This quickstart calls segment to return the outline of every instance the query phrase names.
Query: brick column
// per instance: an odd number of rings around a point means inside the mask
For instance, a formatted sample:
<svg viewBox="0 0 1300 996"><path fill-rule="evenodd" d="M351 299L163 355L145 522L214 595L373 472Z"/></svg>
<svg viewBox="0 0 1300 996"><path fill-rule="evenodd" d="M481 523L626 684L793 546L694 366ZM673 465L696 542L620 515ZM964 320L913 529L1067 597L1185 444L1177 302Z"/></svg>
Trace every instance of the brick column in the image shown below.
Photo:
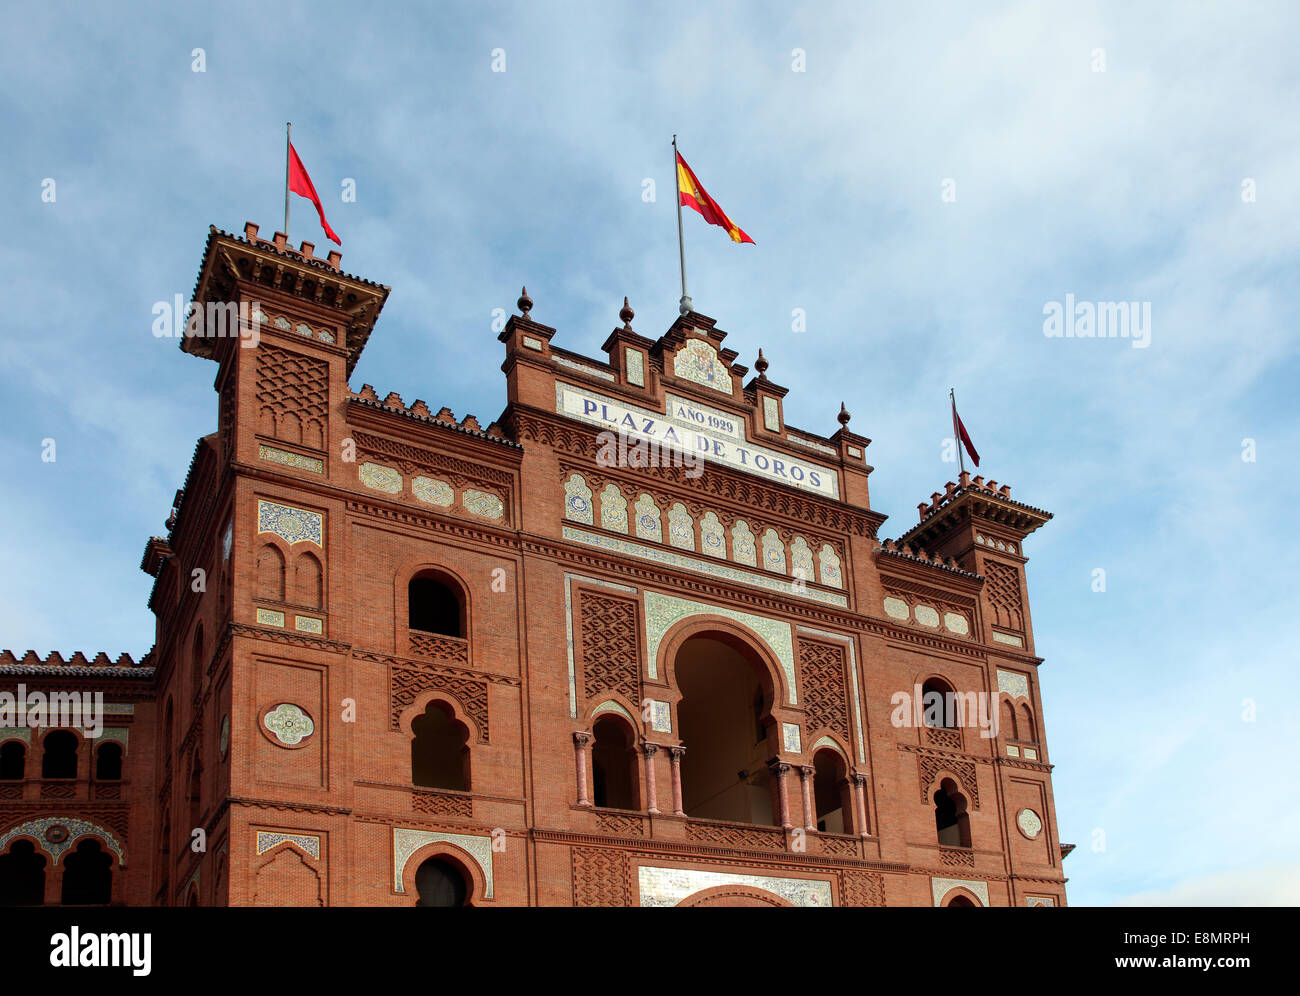
<svg viewBox="0 0 1300 996"><path fill-rule="evenodd" d="M789 764L774 758L767 763L777 783L779 804L779 815L781 827L786 830L793 829L789 816L789 808L788 791L785 776L791 768Z"/></svg>
<svg viewBox="0 0 1300 996"><path fill-rule="evenodd" d="M660 811L657 807L657 799L656 776L654 761L654 757L659 748L656 744L645 742L643 746L645 757L645 772L647 813L651 815L660 815Z"/></svg>
<svg viewBox="0 0 1300 996"><path fill-rule="evenodd" d="M682 799L682 791L680 765L682 757L685 751L685 746L671 746L667 748L670 758L670 770L671 778L673 815L680 817L685 816Z"/></svg>
<svg viewBox="0 0 1300 996"><path fill-rule="evenodd" d="M575 748L575 761L577 781L577 805L582 806L591 806L588 794L587 765L587 746L592 740L592 735L584 732L574 732L573 737Z"/></svg>
<svg viewBox="0 0 1300 996"><path fill-rule="evenodd" d="M804 765L799 768L800 773L804 823L805 829L811 831L816 830L813 808L813 782L815 771L812 765Z"/></svg>
<svg viewBox="0 0 1300 996"><path fill-rule="evenodd" d="M855 819L858 823L859 837L870 837L867 823L866 812L865 791L866 775L856 771L852 776L853 787L854 813Z"/></svg>

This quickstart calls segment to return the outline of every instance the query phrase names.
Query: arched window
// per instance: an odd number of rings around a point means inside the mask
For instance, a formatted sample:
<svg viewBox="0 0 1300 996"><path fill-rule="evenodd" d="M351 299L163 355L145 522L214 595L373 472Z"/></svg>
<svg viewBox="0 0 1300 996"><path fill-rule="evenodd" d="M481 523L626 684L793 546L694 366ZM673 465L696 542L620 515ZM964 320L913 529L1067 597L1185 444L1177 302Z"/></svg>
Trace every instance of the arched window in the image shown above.
<svg viewBox="0 0 1300 996"><path fill-rule="evenodd" d="M845 764L838 752L824 747L815 753L813 761L814 773L814 797L816 824L818 830L831 833L853 833L852 819L853 809L851 789Z"/></svg>
<svg viewBox="0 0 1300 996"><path fill-rule="evenodd" d="M769 826L775 825L772 781L766 762L773 752L769 749L767 731L772 723L771 711L772 689L767 670L754 651L727 633L693 635L681 645L672 667L681 698L678 707L679 732L686 750L681 759L681 777L684 811L690 816Z"/></svg>
<svg viewBox="0 0 1300 996"><path fill-rule="evenodd" d="M111 901L112 856L105 851L98 840L88 838L81 841L73 852L65 856L61 901L64 906L107 905Z"/></svg>
<svg viewBox="0 0 1300 996"><path fill-rule="evenodd" d="M630 810L638 809L638 770L633 733L625 722L612 716L603 716L593 724L594 743L592 749L594 806Z"/></svg>
<svg viewBox="0 0 1300 996"><path fill-rule="evenodd" d="M23 742L14 740L0 746L0 780L18 780L24 778L26 754L26 746Z"/></svg>
<svg viewBox="0 0 1300 996"><path fill-rule="evenodd" d="M457 592L440 578L425 573L411 579L408 586L408 625L411 630L448 636L465 637L465 621L462 601Z"/></svg>
<svg viewBox="0 0 1300 996"><path fill-rule="evenodd" d="M31 841L19 839L13 842L8 853L0 855L0 906L6 907L19 906L39 906L44 904L46 857L38 851Z"/></svg>
<svg viewBox="0 0 1300 996"><path fill-rule="evenodd" d="M204 651L204 639L203 626L201 622L196 626L192 648L191 673L191 694L196 700L201 692L205 668Z"/></svg>
<svg viewBox="0 0 1300 996"><path fill-rule="evenodd" d="M312 553L304 552L298 556L295 569L295 603L315 609L321 608L323 592L323 574L320 562Z"/></svg>
<svg viewBox="0 0 1300 996"><path fill-rule="evenodd" d="M415 882L418 898L415 905L419 907L465 907L469 892L465 875L453 862L440 858L430 858L421 863L416 872Z"/></svg>
<svg viewBox="0 0 1300 996"><path fill-rule="evenodd" d="M71 779L77 777L77 758L78 742L75 735L67 731L53 731L44 738L41 777L47 779Z"/></svg>
<svg viewBox="0 0 1300 996"><path fill-rule="evenodd" d="M945 905L948 907L975 907L976 904L969 898L963 895L957 894Z"/></svg>
<svg viewBox="0 0 1300 996"><path fill-rule="evenodd" d="M922 696L923 716L925 725L934 727L953 728L956 722L956 706L954 700L952 687L940 678L930 678L922 685Z"/></svg>
<svg viewBox="0 0 1300 996"><path fill-rule="evenodd" d="M165 709L165 715L163 733L163 763L164 769L168 768L171 762L172 742L174 719L174 709L172 700L169 696Z"/></svg>
<svg viewBox="0 0 1300 996"><path fill-rule="evenodd" d="M424 787L460 791L470 791L470 757L467 728L453 717L450 707L441 702L431 701L422 714L412 721L411 764L413 784Z"/></svg>
<svg viewBox="0 0 1300 996"><path fill-rule="evenodd" d="M194 828L200 826L202 783L202 763L196 746L192 759L191 773L189 783L188 797L190 808L190 827Z"/></svg>
<svg viewBox="0 0 1300 996"><path fill-rule="evenodd" d="M1033 715L1028 704L1023 703L1019 706L1020 734L1020 739L1034 743L1038 743L1038 738Z"/></svg>
<svg viewBox="0 0 1300 996"><path fill-rule="evenodd" d="M1003 737L1008 740L1015 740L1019 739L1014 707L1010 701L1003 699L999 707L1001 730Z"/></svg>
<svg viewBox="0 0 1300 996"><path fill-rule="evenodd" d="M283 603L285 594L285 559L277 547L267 542L260 548L257 558L257 593L260 598Z"/></svg>
<svg viewBox="0 0 1300 996"><path fill-rule="evenodd" d="M939 845L954 847L971 847L971 841L966 799L960 792L955 782L950 779L944 779L934 795L936 827Z"/></svg>
<svg viewBox="0 0 1300 996"><path fill-rule="evenodd" d="M96 781L115 781L122 779L122 762L123 754L121 745L115 742L109 741L99 746L96 752L96 758L95 777Z"/></svg>

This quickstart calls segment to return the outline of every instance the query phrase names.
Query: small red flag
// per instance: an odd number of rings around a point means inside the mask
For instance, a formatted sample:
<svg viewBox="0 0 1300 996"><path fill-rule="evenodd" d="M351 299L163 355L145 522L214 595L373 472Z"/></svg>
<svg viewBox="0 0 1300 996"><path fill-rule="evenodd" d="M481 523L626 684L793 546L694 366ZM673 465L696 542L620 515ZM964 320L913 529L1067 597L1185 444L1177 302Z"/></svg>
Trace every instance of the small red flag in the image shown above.
<svg viewBox="0 0 1300 996"><path fill-rule="evenodd" d="M754 241L729 218L718 203L704 189L681 155L676 153L680 205L696 210L708 223L725 228L733 242L754 244Z"/></svg>
<svg viewBox="0 0 1300 996"><path fill-rule="evenodd" d="M292 144L288 147L290 154L289 185L290 191L311 200L316 208L321 226L328 238L341 246L341 241L326 220L321 201L308 174Z"/></svg>
<svg viewBox="0 0 1300 996"><path fill-rule="evenodd" d="M979 465L979 456L972 443L968 433L955 408L955 398L952 403L952 413L954 425L954 432L964 446L967 453L971 458L977 469Z"/></svg>

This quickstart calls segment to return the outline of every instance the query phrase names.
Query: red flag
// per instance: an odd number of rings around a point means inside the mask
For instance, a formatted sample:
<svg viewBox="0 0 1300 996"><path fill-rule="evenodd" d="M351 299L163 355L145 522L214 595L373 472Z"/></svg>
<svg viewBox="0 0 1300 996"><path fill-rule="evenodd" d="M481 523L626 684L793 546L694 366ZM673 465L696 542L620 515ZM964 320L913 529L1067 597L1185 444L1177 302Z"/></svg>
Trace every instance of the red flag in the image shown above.
<svg viewBox="0 0 1300 996"><path fill-rule="evenodd" d="M704 189L681 155L676 153L680 205L691 208L701 214L708 223L725 228L733 242L755 244L753 240L728 217L717 202Z"/></svg>
<svg viewBox="0 0 1300 996"><path fill-rule="evenodd" d="M956 410L954 398L952 402L952 412L954 427L954 432L964 446L967 453L971 458L977 469L979 465L979 456L972 443L968 433Z"/></svg>
<svg viewBox="0 0 1300 996"><path fill-rule="evenodd" d="M321 226L328 238L341 246L341 241L326 220L321 202L312 182L292 144L289 144L290 155L289 188L291 192L298 194L312 201L318 213Z"/></svg>

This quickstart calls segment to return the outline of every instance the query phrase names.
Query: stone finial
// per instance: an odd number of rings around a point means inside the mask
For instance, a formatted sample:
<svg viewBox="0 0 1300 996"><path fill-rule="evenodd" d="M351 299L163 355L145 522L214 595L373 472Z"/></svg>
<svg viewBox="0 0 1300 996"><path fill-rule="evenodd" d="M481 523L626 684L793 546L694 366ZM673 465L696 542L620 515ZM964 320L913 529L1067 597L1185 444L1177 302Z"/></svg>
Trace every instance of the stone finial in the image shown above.
<svg viewBox="0 0 1300 996"><path fill-rule="evenodd" d="M753 366L758 373L760 380L766 380L766 372L769 367L769 362L764 356L761 346L758 352L758 356Z"/></svg>
<svg viewBox="0 0 1300 996"><path fill-rule="evenodd" d="M524 318L528 318L533 305L533 301L527 294L526 286L521 288L521 295L516 302L521 314Z"/></svg>
<svg viewBox="0 0 1300 996"><path fill-rule="evenodd" d="M625 330L632 331L630 323L635 314L629 303L628 297L625 295L623 306L619 312L619 317L623 322L623 327Z"/></svg>
<svg viewBox="0 0 1300 996"><path fill-rule="evenodd" d="M838 421L842 427L846 428L851 418L851 414L847 410L843 401L842 401L840 411L837 416Z"/></svg>

